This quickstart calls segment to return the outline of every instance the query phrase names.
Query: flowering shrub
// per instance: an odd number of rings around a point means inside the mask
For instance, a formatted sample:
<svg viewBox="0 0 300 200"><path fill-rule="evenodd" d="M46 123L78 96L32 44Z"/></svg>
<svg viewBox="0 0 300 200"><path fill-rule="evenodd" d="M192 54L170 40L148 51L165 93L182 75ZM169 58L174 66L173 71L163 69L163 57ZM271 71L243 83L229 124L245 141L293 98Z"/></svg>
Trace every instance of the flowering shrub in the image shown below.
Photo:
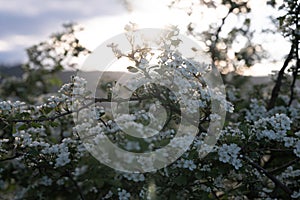
<svg viewBox="0 0 300 200"><path fill-rule="evenodd" d="M136 47L128 54L121 52L115 44L110 45L117 58L126 57L135 62L135 66L127 67L130 73L141 73L146 77L156 78L158 74L164 74L168 82L170 69L176 69L181 76L189 79L176 79L172 85L186 98L178 100L178 94L174 94L171 90L155 84L146 84L136 90L130 98L130 113L118 115L114 119L102 102L110 102L115 94L109 90L106 97L93 97L87 89L87 80L78 76L72 77L70 83L64 84L56 94L47 94L32 104L13 100L8 97L0 102L0 180L1 196L6 199L153 199L243 199L278 198L283 199L300 197L300 98L296 98L290 106L283 102L268 110L263 94L260 99L247 96L244 100L241 96L238 85L227 84L228 100L216 91L210 90L203 78L213 67L185 58L173 49L181 43L176 38L178 31L175 27L169 34L157 57L158 65L150 65L149 55L154 55L150 50ZM174 162L167 166L144 173L134 173L118 171L98 162L91 154L94 149L87 145L103 145L104 135L124 150L138 153L158 149L169 143L180 150L186 141L192 141L189 149ZM209 133L209 123L221 121L221 116L212 112L213 100L218 101L218 107L225 109L228 113L224 126L217 138L217 143L213 147L203 140ZM193 139L188 134L184 140L171 141L179 131L178 124L182 123L182 106L192 118L187 118L189 123L197 122L197 134ZM139 139L123 134L135 131L139 132L154 131L159 126L159 133L155 136ZM156 117L165 114L167 122L163 124ZM152 165L146 160L140 160L141 165ZM154 110L160 106L166 107L166 113L161 110ZM127 26L128 35L135 30L131 27ZM199 111L199 122L194 116L195 111ZM80 122L74 120L74 116L81 116ZM150 107L155 103L160 104L156 107ZM84 138L78 133L85 132ZM127 158L129 163L134 161ZM156 125L149 128L149 124ZM87 109L91 107L93 112ZM117 124L123 124L122 128Z"/></svg>

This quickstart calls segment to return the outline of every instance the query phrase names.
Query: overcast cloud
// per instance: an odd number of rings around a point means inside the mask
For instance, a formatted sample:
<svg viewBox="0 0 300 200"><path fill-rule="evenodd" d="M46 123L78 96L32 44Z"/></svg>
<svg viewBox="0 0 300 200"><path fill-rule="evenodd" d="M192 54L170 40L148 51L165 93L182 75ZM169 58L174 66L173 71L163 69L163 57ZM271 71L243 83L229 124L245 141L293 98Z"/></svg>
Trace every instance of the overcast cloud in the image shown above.
<svg viewBox="0 0 300 200"><path fill-rule="evenodd" d="M0 0L0 63L15 63L24 61L26 57L24 49L43 40L45 40L51 33L56 32L61 29L61 25L66 22L79 22L92 18L104 16L113 16L120 15L127 12L125 7L122 3L122 0L91 0L87 1L79 0L65 0L67 1L57 0Z"/></svg>

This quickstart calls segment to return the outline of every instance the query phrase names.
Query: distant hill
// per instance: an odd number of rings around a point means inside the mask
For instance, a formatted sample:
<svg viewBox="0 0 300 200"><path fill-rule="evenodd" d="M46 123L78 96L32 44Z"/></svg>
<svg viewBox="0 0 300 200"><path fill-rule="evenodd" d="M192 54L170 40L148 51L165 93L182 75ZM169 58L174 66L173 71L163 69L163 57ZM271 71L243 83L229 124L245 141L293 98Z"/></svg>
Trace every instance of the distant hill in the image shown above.
<svg viewBox="0 0 300 200"><path fill-rule="evenodd" d="M11 65L7 66L5 65L0 65L0 75L5 77L6 76L10 76L21 77L24 72L22 68L22 65L21 64L17 64L15 65Z"/></svg>
<svg viewBox="0 0 300 200"><path fill-rule="evenodd" d="M268 87L264 89L268 90L272 88L273 86L270 76L262 76L258 77L252 76L245 76L239 75L232 73L228 73L230 74L222 75L222 77L225 83L238 83L240 91L242 92L251 91L251 89L257 85L264 84L268 85ZM1 77L14 76L18 78L20 78L24 72L22 69L21 65L17 65L13 66L7 67L0 66L0 80L2 78ZM106 83L108 82L112 82L118 80L125 72L120 72L113 71L109 72L104 72L102 75L101 80ZM77 75L75 71L64 71L57 74L58 78L63 82L61 83L66 83L70 81L70 77L73 75ZM92 71L90 72L85 72L86 75L92 79L90 80L97 80L98 82L99 77L99 73L102 73L100 72ZM57 91L57 88L52 89Z"/></svg>
<svg viewBox="0 0 300 200"><path fill-rule="evenodd" d="M235 78L241 79L241 78L249 81L253 84L262 84L266 83L271 80L269 76L246 76L238 75L233 73L229 73L231 74L225 75L222 77L229 81L234 81L231 79L237 79ZM14 65L10 66L5 66L0 64L0 74L6 76L10 76L21 77L24 72L21 64ZM60 73L59 72L58 76L62 81L63 82L67 82L70 80L70 76L74 75L77 73L74 71L64 71ZM104 72L104 79L108 77L111 77L107 79L117 80L121 75L125 73L125 72L116 71L112 71L110 72ZM91 71L93 72L86 72L89 74L95 74L95 72Z"/></svg>
<svg viewBox="0 0 300 200"><path fill-rule="evenodd" d="M0 77L10 77L15 76L13 77L21 78L24 72L22 68L22 67L21 63L20 65L6 66L0 65ZM113 81L118 79L121 75L125 73L125 72L112 71L110 72L104 72L103 75L103 80L108 81ZM76 75L76 72L74 71L63 71L57 74L57 75L60 80L64 83L69 82L72 75ZM90 71L92 72L85 72L89 75L88 76L96 77L99 73L99 72Z"/></svg>

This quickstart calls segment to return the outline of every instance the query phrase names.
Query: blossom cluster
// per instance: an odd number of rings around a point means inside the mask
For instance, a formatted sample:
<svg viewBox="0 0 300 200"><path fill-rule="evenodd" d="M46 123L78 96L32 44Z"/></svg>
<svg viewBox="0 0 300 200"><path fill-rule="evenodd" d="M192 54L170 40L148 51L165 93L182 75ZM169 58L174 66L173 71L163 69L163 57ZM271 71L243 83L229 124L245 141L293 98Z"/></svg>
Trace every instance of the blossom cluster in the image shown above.
<svg viewBox="0 0 300 200"><path fill-rule="evenodd" d="M238 158L239 156L239 151L242 149L236 145L234 143L229 145L225 144L224 144L218 149L219 159L221 162L226 163L232 164L237 170L241 167L242 167L242 163L240 159Z"/></svg>
<svg viewBox="0 0 300 200"><path fill-rule="evenodd" d="M38 103L31 105L18 101L6 100L0 102L0 196L16 199L44 199L48 198L89 199L149 199L153 198L172 199L228 198L232 199L243 198L261 198L296 199L300 197L299 183L300 171L299 160L300 156L299 101L295 101L293 106L280 105L268 110L264 99L247 99L241 103L239 95L231 94L228 101L218 88L211 89L206 86L202 76L211 70L211 66L202 64L183 57L180 53L172 50L181 42L176 39L177 28L168 37L171 42L163 43L164 48L158 56L158 66L150 66L148 50L135 48L136 69L156 80L161 74L165 75L165 84L171 83L174 91L158 88L154 85L148 84L133 93L134 101L129 103L130 112L112 116L112 111L100 103L96 104L86 89L87 81L78 76L72 77L71 82L63 85L57 94L49 94L41 96ZM125 151L137 153L154 151L168 145L176 150L189 146L190 148L173 163L155 171L147 173L125 173L112 169L98 162L88 151L91 145L97 147L103 145L104 137ZM191 123L199 117L196 136L187 135L195 124L185 129L185 133L177 138L178 130L183 120L183 110L190 116L187 121ZM218 109L224 108L229 114L223 130L214 129L209 123L219 123L222 119L221 115L211 111L213 101ZM136 134L148 131L158 133L150 138L136 138L125 133L134 133L134 129ZM148 166L156 164L149 159L140 158L137 162L143 166ZM117 46L111 45L118 56L127 56L118 50ZM174 75L169 72L176 67L177 79L167 79ZM167 119L166 123L162 123L158 114L165 114ZM221 131L215 138L209 137L214 131ZM170 153L161 151L163 157L170 158ZM160 100L147 99L149 93ZM72 118L71 114L80 115L80 120ZM136 161L130 157L128 163ZM126 27L133 33L132 27ZM99 152L104 157L105 152ZM155 126L147 127L150 123Z"/></svg>

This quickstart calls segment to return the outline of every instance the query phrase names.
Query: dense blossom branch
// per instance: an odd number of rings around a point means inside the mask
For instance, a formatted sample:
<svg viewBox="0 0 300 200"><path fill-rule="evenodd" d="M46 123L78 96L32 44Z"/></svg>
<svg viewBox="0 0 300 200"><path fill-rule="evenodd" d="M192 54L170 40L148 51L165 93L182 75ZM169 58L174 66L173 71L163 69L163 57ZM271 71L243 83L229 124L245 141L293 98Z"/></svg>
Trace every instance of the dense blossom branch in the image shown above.
<svg viewBox="0 0 300 200"><path fill-rule="evenodd" d="M48 98L42 106L28 106L15 102L6 101L0 102L0 156L0 196L9 196L18 199L51 197L55 198L108 199L148 199L155 195L161 199L198 199L202 198L215 199L244 197L249 198L299 198L300 171L299 164L300 153L299 100L294 98L295 107L275 106L268 111L262 93L257 92L257 100L246 94L247 101L240 98L239 83L227 88L229 102L226 97L209 91L201 79L205 72L193 67L189 60L167 48L158 58L161 63L151 72L159 74L168 74L170 68L176 68L184 76L175 80L171 79L171 87L176 86L179 93L191 92L191 94L180 98L159 85L147 84L133 92L130 99L112 98L112 92L106 97L90 97L90 92L86 90L86 80L77 76L71 78L71 83L64 84L59 91L59 95ZM96 149L103 146L103 135L123 151L133 152L138 154L164 148L167 144L182 150L187 138L191 143L185 153L169 165L150 173L127 173L112 169L99 162L90 154L106 156L107 151L95 152L88 151L91 145L95 145ZM139 48L132 44L132 55L116 54L122 56L128 56L135 61L136 66L127 68L133 73L140 72L150 78L148 54L153 53L147 48ZM100 105L106 102L124 103L129 102L129 113L111 116L108 110ZM211 106L219 108L226 107L226 111L230 112L222 129L207 132L211 122L221 122L222 118L217 114L212 112ZM126 131L135 131L144 133L148 124L156 120L163 123L154 124L158 134L148 138L136 138ZM177 140L178 129L181 125L183 117L188 125L198 132L194 137L186 136L190 130L184 129L182 140ZM208 134L217 134L217 144L212 147L205 139ZM267 154L272 156L267 165L262 166L254 162ZM121 165L132 162L131 158L121 163L122 156L116 155L117 163ZM78 114L78 119L75 124L71 117L65 117L74 114ZM166 112L162 121L158 116L162 111L164 106ZM168 159L172 154L166 152L163 156ZM148 162L142 161L138 164L149 166ZM193 116L193 111L199 111L199 120L197 115ZM181 102L193 104L189 107L181 104ZM124 127L119 126L121 120L125 120ZM116 46L113 46L115 53L120 53ZM218 99L213 105L212 98ZM54 121L60 123L43 123ZM160 105L151 110L156 104ZM185 109L191 112L184 113ZM232 104L236 107L234 111ZM68 106L74 108L69 110Z"/></svg>

